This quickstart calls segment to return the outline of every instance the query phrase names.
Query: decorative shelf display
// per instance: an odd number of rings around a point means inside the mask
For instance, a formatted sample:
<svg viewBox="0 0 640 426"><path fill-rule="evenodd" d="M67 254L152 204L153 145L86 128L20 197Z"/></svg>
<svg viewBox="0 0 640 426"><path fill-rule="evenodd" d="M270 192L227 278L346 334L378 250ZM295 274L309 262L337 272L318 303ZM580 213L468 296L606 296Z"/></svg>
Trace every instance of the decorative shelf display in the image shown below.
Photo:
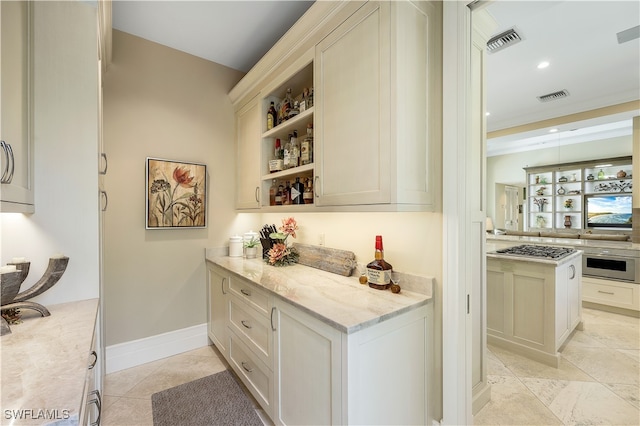
<svg viewBox="0 0 640 426"><path fill-rule="evenodd" d="M585 200L594 195L615 194L631 194L633 185L632 178L632 164L631 157L619 157L594 161L558 164L525 168L526 174L526 187L527 227L531 229L571 229L578 230L587 228L587 222L585 210Z"/></svg>

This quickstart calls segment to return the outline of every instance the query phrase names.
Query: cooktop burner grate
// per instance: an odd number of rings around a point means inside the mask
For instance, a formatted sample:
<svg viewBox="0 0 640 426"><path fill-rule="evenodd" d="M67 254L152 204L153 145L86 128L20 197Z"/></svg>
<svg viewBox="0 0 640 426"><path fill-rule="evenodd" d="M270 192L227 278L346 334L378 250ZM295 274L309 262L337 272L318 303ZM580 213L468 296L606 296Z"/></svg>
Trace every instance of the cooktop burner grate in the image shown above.
<svg viewBox="0 0 640 426"><path fill-rule="evenodd" d="M519 256L532 257L540 257L554 259L561 259L577 251L574 248L546 246L528 245L521 245L519 246L511 247L504 249L496 250L496 253Z"/></svg>

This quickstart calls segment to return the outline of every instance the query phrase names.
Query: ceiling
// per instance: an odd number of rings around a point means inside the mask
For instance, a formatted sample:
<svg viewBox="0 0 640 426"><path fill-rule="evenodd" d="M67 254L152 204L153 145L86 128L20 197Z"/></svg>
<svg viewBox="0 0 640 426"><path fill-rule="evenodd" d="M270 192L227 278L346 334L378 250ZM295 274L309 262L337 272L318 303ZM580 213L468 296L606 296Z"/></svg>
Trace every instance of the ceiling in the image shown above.
<svg viewBox="0 0 640 426"><path fill-rule="evenodd" d="M485 8L498 24L494 35L514 27L523 40L507 48L487 55L487 125L489 132L497 130L640 99L640 40L636 39L619 45L616 34L640 24L640 1L494 1ZM113 28L246 72L253 66L313 3L309 1L117 1L113 2ZM539 144L570 139L576 144L575 130L597 125L598 129L586 133L592 137L609 137L609 130L602 126L613 122L613 133L631 133L630 117L640 114L639 110L613 116L559 126L559 131L550 136L547 128L489 140L489 155L515 149L535 149ZM543 103L535 97L565 89L570 94L566 98ZM543 60L551 64L541 71L535 67Z"/></svg>

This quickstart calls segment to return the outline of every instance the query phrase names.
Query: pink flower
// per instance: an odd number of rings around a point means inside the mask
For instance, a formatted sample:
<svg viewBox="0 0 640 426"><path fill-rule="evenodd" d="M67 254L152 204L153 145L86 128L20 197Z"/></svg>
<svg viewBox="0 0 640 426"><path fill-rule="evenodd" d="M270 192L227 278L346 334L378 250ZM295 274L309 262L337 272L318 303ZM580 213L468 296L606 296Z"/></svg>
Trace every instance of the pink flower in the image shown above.
<svg viewBox="0 0 640 426"><path fill-rule="evenodd" d="M269 263L274 264L289 254L290 252L286 245L282 243L278 243L273 245L270 249L268 253L269 257Z"/></svg>
<svg viewBox="0 0 640 426"><path fill-rule="evenodd" d="M299 229L298 228L297 223L293 217L288 217L290 218L282 219L282 221L283 225L278 229L284 234L293 236L293 238L296 238L296 234L295 231Z"/></svg>

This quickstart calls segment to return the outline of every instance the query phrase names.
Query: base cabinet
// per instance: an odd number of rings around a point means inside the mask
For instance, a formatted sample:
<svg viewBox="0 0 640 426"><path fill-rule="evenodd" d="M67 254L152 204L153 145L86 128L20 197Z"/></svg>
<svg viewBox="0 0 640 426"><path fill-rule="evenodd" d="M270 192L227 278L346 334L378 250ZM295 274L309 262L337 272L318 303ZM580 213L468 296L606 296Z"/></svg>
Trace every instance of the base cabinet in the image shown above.
<svg viewBox="0 0 640 426"><path fill-rule="evenodd" d="M594 278L590 277L584 277L582 281L582 301L591 303L636 311L640 311L640 285L632 283Z"/></svg>
<svg viewBox="0 0 640 426"><path fill-rule="evenodd" d="M431 304L421 307L352 333L345 333L258 286L248 281L226 273L224 269L207 261L209 280L209 336L221 351L231 367L266 413L276 425L383 424L431 424L430 393L428 376L432 370L430 357L432 313Z"/></svg>

